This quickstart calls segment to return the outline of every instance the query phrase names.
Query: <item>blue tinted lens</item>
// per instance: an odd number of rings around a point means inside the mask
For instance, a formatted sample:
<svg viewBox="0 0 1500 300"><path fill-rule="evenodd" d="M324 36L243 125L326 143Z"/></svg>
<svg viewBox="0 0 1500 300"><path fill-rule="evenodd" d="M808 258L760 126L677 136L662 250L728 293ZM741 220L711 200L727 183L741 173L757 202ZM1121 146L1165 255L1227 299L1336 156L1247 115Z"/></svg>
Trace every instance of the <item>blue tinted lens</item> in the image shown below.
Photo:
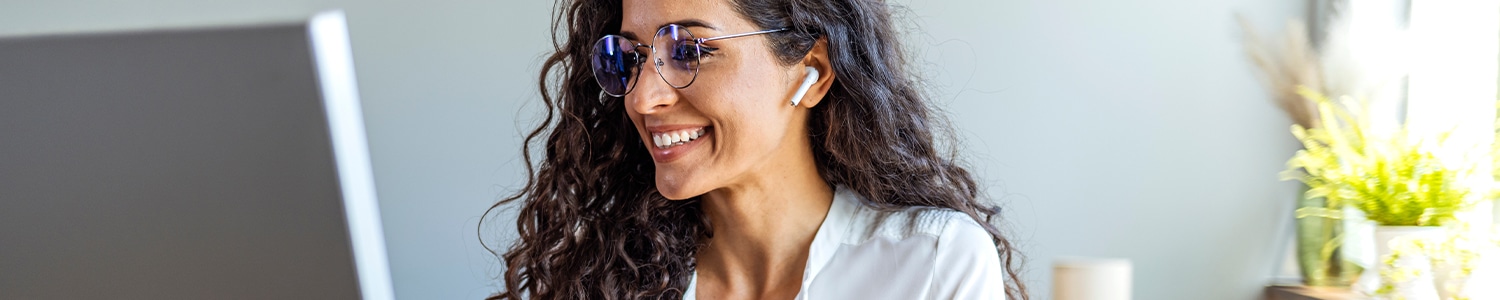
<svg viewBox="0 0 1500 300"><path fill-rule="evenodd" d="M652 46L657 56L656 69L665 81L676 88L685 88L695 80L699 62L700 48L691 32L685 27L673 24L660 28L654 37Z"/></svg>
<svg viewBox="0 0 1500 300"><path fill-rule="evenodd" d="M602 89L608 94L619 97L629 92L633 87L639 64L639 56L633 42L623 37L614 35L608 35L596 41L591 58L594 77Z"/></svg>

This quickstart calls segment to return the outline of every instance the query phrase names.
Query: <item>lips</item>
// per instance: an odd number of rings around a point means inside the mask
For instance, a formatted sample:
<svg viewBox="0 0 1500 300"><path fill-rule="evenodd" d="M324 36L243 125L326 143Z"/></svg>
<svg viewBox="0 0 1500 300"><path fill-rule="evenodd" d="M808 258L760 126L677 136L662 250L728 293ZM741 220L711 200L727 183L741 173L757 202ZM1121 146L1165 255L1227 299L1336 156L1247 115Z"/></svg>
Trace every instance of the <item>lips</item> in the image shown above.
<svg viewBox="0 0 1500 300"><path fill-rule="evenodd" d="M647 127L650 139L645 143L650 144L650 152L654 161L659 164L671 163L695 151L699 144L709 143L704 141L712 137L714 133L713 127L701 125L664 125L664 126Z"/></svg>

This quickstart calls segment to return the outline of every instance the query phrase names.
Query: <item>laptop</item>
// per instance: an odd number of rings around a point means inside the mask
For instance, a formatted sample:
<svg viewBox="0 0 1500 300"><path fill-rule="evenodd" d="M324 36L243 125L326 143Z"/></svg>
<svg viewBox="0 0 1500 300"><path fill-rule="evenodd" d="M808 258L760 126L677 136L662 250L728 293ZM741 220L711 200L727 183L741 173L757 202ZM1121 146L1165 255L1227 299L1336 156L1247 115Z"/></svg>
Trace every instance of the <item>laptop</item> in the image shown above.
<svg viewBox="0 0 1500 300"><path fill-rule="evenodd" d="M393 299L393 294L344 16L335 10L294 22L227 27L9 37L0 37L0 299Z"/></svg>

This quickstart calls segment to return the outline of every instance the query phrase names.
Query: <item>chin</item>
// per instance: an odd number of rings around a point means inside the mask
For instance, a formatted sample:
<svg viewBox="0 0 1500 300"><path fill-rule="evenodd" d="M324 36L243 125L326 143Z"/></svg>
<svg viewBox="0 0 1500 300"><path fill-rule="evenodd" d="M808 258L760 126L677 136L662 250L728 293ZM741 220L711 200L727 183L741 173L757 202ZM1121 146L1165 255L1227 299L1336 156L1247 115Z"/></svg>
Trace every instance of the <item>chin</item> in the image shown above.
<svg viewBox="0 0 1500 300"><path fill-rule="evenodd" d="M665 185L658 183L658 190L661 195L670 200L684 200L704 194L702 192L690 191L686 189Z"/></svg>
<svg viewBox="0 0 1500 300"><path fill-rule="evenodd" d="M659 193L664 197L670 200L684 200L704 194L708 190L694 187L694 184L671 179L658 174L656 184Z"/></svg>

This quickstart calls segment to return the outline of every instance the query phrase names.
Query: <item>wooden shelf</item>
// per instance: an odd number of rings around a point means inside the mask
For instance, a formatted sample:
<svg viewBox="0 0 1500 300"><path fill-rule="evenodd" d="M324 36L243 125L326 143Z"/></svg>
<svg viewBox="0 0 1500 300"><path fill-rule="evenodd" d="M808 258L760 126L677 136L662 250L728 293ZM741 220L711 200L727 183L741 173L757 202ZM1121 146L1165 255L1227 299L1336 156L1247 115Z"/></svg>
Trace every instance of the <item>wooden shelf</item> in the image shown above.
<svg viewBox="0 0 1500 300"><path fill-rule="evenodd" d="M1361 300L1370 299L1359 295L1346 288L1333 288L1280 285L1266 286L1265 293L1268 300Z"/></svg>

